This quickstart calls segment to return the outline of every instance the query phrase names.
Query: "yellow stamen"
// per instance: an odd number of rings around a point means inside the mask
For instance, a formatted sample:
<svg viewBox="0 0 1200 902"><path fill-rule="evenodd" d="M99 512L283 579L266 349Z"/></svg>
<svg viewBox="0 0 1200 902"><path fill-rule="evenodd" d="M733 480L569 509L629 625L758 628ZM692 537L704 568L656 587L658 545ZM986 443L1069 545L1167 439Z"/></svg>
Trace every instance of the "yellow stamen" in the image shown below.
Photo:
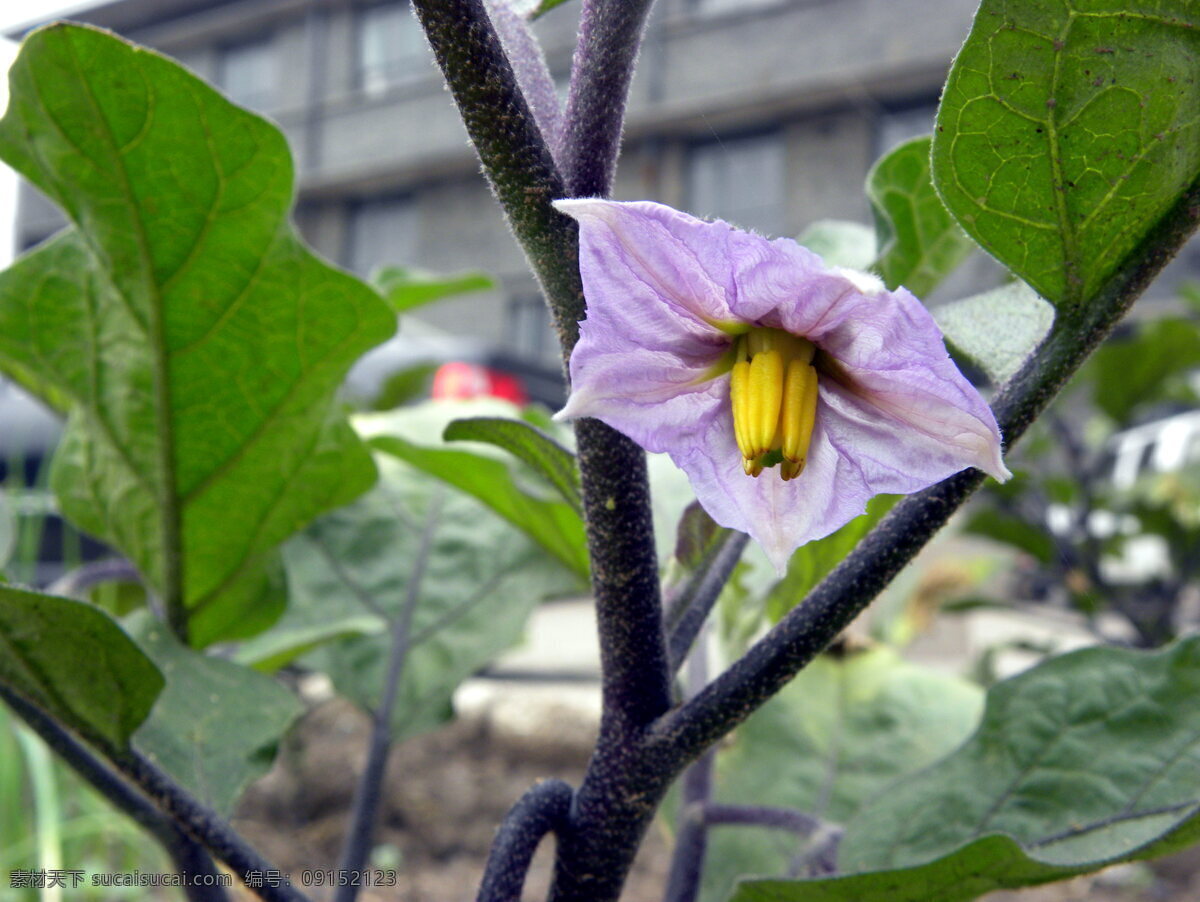
<svg viewBox="0 0 1200 902"><path fill-rule="evenodd" d="M749 378L750 364L748 360L741 360L734 364L731 374L731 401L736 442L743 458L752 458L756 456L751 449L747 433L747 425L749 418L749 413L747 385Z"/></svg>
<svg viewBox="0 0 1200 902"><path fill-rule="evenodd" d="M754 355L750 362L750 429L749 442L753 452L752 456L759 456L770 450L779 420L780 405L782 401L784 365L780 353L775 350L765 350Z"/></svg>
<svg viewBox="0 0 1200 902"><path fill-rule="evenodd" d="M746 474L755 477L768 467L780 464L780 475L786 481L799 475L804 468L815 420L817 393L817 373L812 364L816 348L811 342L777 329L752 326L735 344L731 377L731 403L735 438Z"/></svg>
<svg viewBox="0 0 1200 902"><path fill-rule="evenodd" d="M781 434L780 449L785 460L780 470L784 481L797 477L804 468L815 422L817 396L817 372L811 364L796 358L789 363L783 389L783 396L779 427Z"/></svg>

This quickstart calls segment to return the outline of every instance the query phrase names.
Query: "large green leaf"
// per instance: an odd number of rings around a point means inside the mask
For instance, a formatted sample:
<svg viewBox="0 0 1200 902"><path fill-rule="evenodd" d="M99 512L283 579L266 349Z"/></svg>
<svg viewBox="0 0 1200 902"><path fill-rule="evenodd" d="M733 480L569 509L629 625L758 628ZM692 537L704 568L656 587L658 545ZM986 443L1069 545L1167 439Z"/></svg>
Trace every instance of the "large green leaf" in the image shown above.
<svg viewBox="0 0 1200 902"><path fill-rule="evenodd" d="M974 684L903 661L893 649L878 647L841 656L823 655L737 729L733 745L718 756L716 799L731 803L790 807L835 823L844 823L896 778L914 772L947 753L969 735L982 709L982 690ZM715 901L726 899L735 879L744 874L783 874L803 845L796 836L776 830L738 826L715 828L709 838L702 899Z"/></svg>
<svg viewBox="0 0 1200 902"><path fill-rule="evenodd" d="M127 747L131 734L144 722L164 684L161 673L123 630L105 614L89 604L0 586L0 682L108 753L118 754Z"/></svg>
<svg viewBox="0 0 1200 902"><path fill-rule="evenodd" d="M259 630L277 614L283 596L269 573L274 546L316 515L365 491L375 476L369 456L331 401L350 363L394 330L394 315L373 291L315 258L296 239L286 217L293 196L293 171L285 140L274 125L233 105L177 64L96 29L58 24L31 34L11 72L12 100L0 127L0 155L60 205L74 225L0 275L0 361L71 399L68 427L54 464L52 482L67 517L125 552L162 598L187 605L193 644Z"/></svg>
<svg viewBox="0 0 1200 902"><path fill-rule="evenodd" d="M880 159L869 172L866 183L866 193L875 217L879 256L874 265L889 289L903 286L919 297L924 297L967 258L975 246L949 214L935 190L930 175L931 137L923 136L905 142Z"/></svg>
<svg viewBox="0 0 1200 902"><path fill-rule="evenodd" d="M302 711L301 703L274 679L229 661L208 656L180 644L145 610L131 616L127 625L167 680L150 715L133 736L133 745L174 777L193 796L223 816L229 816L243 788L270 768L280 738Z"/></svg>
<svg viewBox="0 0 1200 902"><path fill-rule="evenodd" d="M994 385L1001 385L1015 373L1048 333L1053 323L1054 309L1022 282L1015 282L937 308L933 312L934 319L946 338L954 347L980 366Z"/></svg>
<svg viewBox="0 0 1200 902"><path fill-rule="evenodd" d="M465 451L425 447L394 436L381 436L371 439L372 446L477 498L526 534L578 575L582 585L588 578L589 565L583 524L579 514L566 503L538 498L527 491L518 483L505 463Z"/></svg>
<svg viewBox="0 0 1200 902"><path fill-rule="evenodd" d="M968 39L956 58L941 100L933 147L933 178L948 208L975 239L1054 304L1076 305L1087 300L1200 173L1200 82L1195 75L1200 46L1200 6L1192 0L982 0Z"/></svg>
<svg viewBox="0 0 1200 902"><path fill-rule="evenodd" d="M414 602L408 650L391 720L396 739L436 726L449 716L451 695L458 684L520 638L528 614L541 599L577 590L579 579L479 501L385 455L379 455L381 481L356 503L324 516L286 547L291 599L287 613L270 633L294 634L310 642L312 628L323 623L348 635L314 651L311 661L329 672L340 692L370 710L378 705L384 683L393 628L411 598ZM412 585L426 530L431 530L429 552L419 583Z"/></svg>
<svg viewBox="0 0 1200 902"><path fill-rule="evenodd" d="M791 556L785 576L773 586L766 597L766 612L772 622L776 622L803 600L806 595L853 550L857 543L891 510L899 496L879 495L868 501L866 512L826 537L799 547Z"/></svg>
<svg viewBox="0 0 1200 902"><path fill-rule="evenodd" d="M526 463L550 482L569 505L582 517L582 510L578 470L574 455L551 438L530 424L519 420L495 417L473 417L454 421L446 427L443 436L447 441L481 441L501 447Z"/></svg>
<svg viewBox="0 0 1200 902"><path fill-rule="evenodd" d="M990 689L981 728L960 749L918 775L895 786L857 815L840 847L839 864L844 872L871 871L860 878L799 884L792 895L747 896L743 898L818 899L878 898L848 894L845 887L913 884L926 887L926 895L895 898L945 902L973 898L986 890L1032 884L1099 869L1114 862L1162 855L1200 839L1200 708L1194 703L1200 688L1200 636L1154 653L1112 648L1086 649L1048 661Z"/></svg>

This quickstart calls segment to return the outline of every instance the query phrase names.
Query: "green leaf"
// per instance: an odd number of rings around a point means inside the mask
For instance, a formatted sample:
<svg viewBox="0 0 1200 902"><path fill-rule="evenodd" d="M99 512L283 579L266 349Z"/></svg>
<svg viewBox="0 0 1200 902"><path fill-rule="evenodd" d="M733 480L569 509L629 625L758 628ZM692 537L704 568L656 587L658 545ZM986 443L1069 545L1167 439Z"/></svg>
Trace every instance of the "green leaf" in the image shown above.
<svg viewBox="0 0 1200 902"><path fill-rule="evenodd" d="M524 15L529 19L535 19L543 15L549 11L569 1L567 0L532 0L532 4L529 4L529 11Z"/></svg>
<svg viewBox="0 0 1200 902"><path fill-rule="evenodd" d="M15 692L112 756L126 749L131 735L145 720L165 683L157 668L115 622L99 610L85 603L0 586L0 680Z"/></svg>
<svg viewBox="0 0 1200 902"><path fill-rule="evenodd" d="M381 482L358 502L323 517L285 547L292 596L287 613L272 631L290 632L324 622L355 634L320 647L305 660L330 674L338 691L370 710L378 706L387 667L392 623L403 613L425 529L432 524L430 553L415 596L409 648L391 720L396 740L433 727L450 717L450 700L455 687L520 638L528 614L542 599L578 590L578 579L479 501L385 455L380 455Z"/></svg>
<svg viewBox="0 0 1200 902"><path fill-rule="evenodd" d="M930 173L931 137L922 136L901 144L878 161L867 175L866 192L874 213L879 254L874 267L890 290L902 285L918 297L924 297L969 256L976 246L954 221L935 191Z"/></svg>
<svg viewBox="0 0 1200 902"><path fill-rule="evenodd" d="M1001 385L1014 375L1024 361L1036 348L1049 331L1054 319L1054 308L1022 282L1014 282L986 292L939 307L933 311L933 317L946 339L981 368L995 386Z"/></svg>
<svg viewBox="0 0 1200 902"><path fill-rule="evenodd" d="M16 547L17 537L17 523L16 516L9 498L8 492L0 487L0 573L9 561Z"/></svg>
<svg viewBox="0 0 1200 902"><path fill-rule="evenodd" d="M859 270L867 270L875 260L877 255L876 237L873 230L859 223L839 220L820 220L812 224L797 238L797 242L820 256L827 266L839 266Z"/></svg>
<svg viewBox="0 0 1200 902"><path fill-rule="evenodd" d="M805 598L808 592L841 562L867 533L880 521L898 500L898 496L878 495L868 502L866 512L824 538L799 547L790 558L785 576L774 585L766 597L766 612L771 621L775 623Z"/></svg>
<svg viewBox="0 0 1200 902"><path fill-rule="evenodd" d="M940 106L933 146L933 179L948 208L972 237L1053 304L1077 305L1088 301L1200 172L1200 81L1194 75L1200 48L1200 7L1189 0L983 0L968 38L953 64Z"/></svg>
<svg viewBox="0 0 1200 902"><path fill-rule="evenodd" d="M517 420L493 417L477 417L457 420L446 427L442 437L448 441L464 440L485 442L501 447L523 461L548 480L577 514L582 518L582 502L580 494L579 476L575 456L552 439L531 425Z"/></svg>
<svg viewBox="0 0 1200 902"><path fill-rule="evenodd" d="M0 127L0 155L62 207L74 225L0 275L0 356L71 399L70 417L50 478L66 517L126 553L169 608L187 607L192 644L252 633L276 617L284 599L273 575L276 545L319 513L359 495L375 479L370 457L333 403L334 393L353 360L394 331L395 316L371 289L318 260L299 243L287 220L295 180L286 142L274 125L233 105L179 65L100 30L58 23L29 36L11 72L12 100Z"/></svg>
<svg viewBox="0 0 1200 902"><path fill-rule="evenodd" d="M397 313L404 313L438 300L459 294L490 290L496 287L496 281L483 272L473 271L450 275L442 275L410 267L388 266L373 271L370 280Z"/></svg>
<svg viewBox="0 0 1200 902"><path fill-rule="evenodd" d="M134 746L169 773L198 800L227 818L245 787L268 770L274 758L278 741L304 709L296 698L273 679L235 663L202 654L177 642L159 621L143 610L127 619L127 626L167 680L150 716L133 737Z"/></svg>
<svg viewBox="0 0 1200 902"><path fill-rule="evenodd" d="M971 902L996 889L1025 887L1067 878L1083 870L1048 867L1029 859L1018 844L1009 837L993 835L969 844L949 855L924 865L815 881L777 880L751 880L740 883L729 902Z"/></svg>
<svg viewBox="0 0 1200 902"><path fill-rule="evenodd" d="M1031 523L1017 516L992 507L986 507L972 513L965 527L966 532L984 536L1012 546L1031 555L1043 564L1049 564L1057 555L1054 539L1044 525Z"/></svg>
<svg viewBox="0 0 1200 902"><path fill-rule="evenodd" d="M1152 653L1112 648L1091 648L1052 659L989 690L981 727L961 748L921 773L898 784L861 811L849 827L838 854L843 871L868 871L861 876L795 883L789 889L765 887L776 894L759 896L753 884L743 887L742 899L893 899L944 902L972 899L989 890L1031 885L1100 869L1118 861L1141 860L1175 851L1200 839L1200 709L1193 703L1200 688L1200 636ZM897 888L896 896L878 896L888 885Z"/></svg>
<svg viewBox="0 0 1200 902"><path fill-rule="evenodd" d="M506 464L471 452L423 447L394 436L380 436L370 440L372 446L477 498L531 538L586 582L590 568L582 519L573 508L563 502L542 500L526 492L516 481Z"/></svg>
<svg viewBox="0 0 1200 902"><path fill-rule="evenodd" d="M428 397L433 376L441 364L435 363L421 363L395 371L386 378L377 393L368 402L369 409L377 411L387 411L418 400Z"/></svg>
<svg viewBox="0 0 1200 902"><path fill-rule="evenodd" d="M967 681L903 661L893 649L878 647L841 656L823 654L738 729L733 745L718 756L716 799L731 803L791 807L827 821L844 823L895 779L929 765L965 739L977 723L983 700L982 689ZM733 826L715 828L710 834L702 900L725 900L735 879L743 874L783 874L804 844L796 835L766 828Z"/></svg>
<svg viewBox="0 0 1200 902"><path fill-rule="evenodd" d="M1200 328L1195 321L1181 318L1167 318L1140 325L1134 337L1125 340L1113 339L1101 346L1087 363L1081 378L1092 380L1092 401L1120 426L1129 425L1139 405L1161 401L1172 389L1181 394L1174 381L1186 382L1186 377L1200 365Z"/></svg>

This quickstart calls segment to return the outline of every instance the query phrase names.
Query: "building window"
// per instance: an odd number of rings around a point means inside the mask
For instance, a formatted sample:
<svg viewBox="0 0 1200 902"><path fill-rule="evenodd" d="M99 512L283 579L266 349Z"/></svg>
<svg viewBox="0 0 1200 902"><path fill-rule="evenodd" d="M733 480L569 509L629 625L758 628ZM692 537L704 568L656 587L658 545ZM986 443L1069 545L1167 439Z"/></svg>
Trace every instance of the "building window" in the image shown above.
<svg viewBox="0 0 1200 902"><path fill-rule="evenodd" d="M900 144L915 137L932 134L934 128L937 106L936 102L932 102L896 111L886 111L879 116L876 126L875 145L875 157L879 158Z"/></svg>
<svg viewBox="0 0 1200 902"><path fill-rule="evenodd" d="M225 94L235 103L257 110L268 110L274 105L276 96L276 67L274 50L270 38L266 38L221 48L218 69L218 81Z"/></svg>
<svg viewBox="0 0 1200 902"><path fill-rule="evenodd" d="M549 311L543 298L535 293L510 297L508 314L510 345L515 354L530 360L544 360L554 357L558 351L558 343L551 324Z"/></svg>
<svg viewBox="0 0 1200 902"><path fill-rule="evenodd" d="M365 278L377 267L385 265L410 265L416 260L417 234L416 206L410 198L402 197L367 201L354 205L350 211L345 259L349 269Z"/></svg>
<svg viewBox="0 0 1200 902"><path fill-rule="evenodd" d="M379 94L396 84L426 71L428 60L425 39L418 23L407 2L394 2L360 9L357 20L358 86L367 94Z"/></svg>
<svg viewBox="0 0 1200 902"><path fill-rule="evenodd" d="M786 230L786 207L785 146L779 131L764 134L695 145L688 154L686 184L688 209L696 215L723 219L744 228L755 229L769 235L779 235Z"/></svg>

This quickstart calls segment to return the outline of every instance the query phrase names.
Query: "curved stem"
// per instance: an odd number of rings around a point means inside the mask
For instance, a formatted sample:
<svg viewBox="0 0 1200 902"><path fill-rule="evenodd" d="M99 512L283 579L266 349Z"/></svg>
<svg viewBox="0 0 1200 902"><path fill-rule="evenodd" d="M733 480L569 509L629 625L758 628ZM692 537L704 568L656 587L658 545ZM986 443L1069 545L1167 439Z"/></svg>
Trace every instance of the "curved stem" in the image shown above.
<svg viewBox="0 0 1200 902"><path fill-rule="evenodd" d="M565 781L550 779L536 784L523 795L507 814L498 831L491 850L477 897L477 902L508 902L519 900L533 855L546 834L559 831L567 821L573 796L573 789Z"/></svg>
<svg viewBox="0 0 1200 902"><path fill-rule="evenodd" d="M81 742L39 708L5 687L0 685L0 696L19 717L59 756L111 804L145 829L162 845L185 880L184 890L189 902L227 902L229 896L220 885L220 875L206 851L159 811L148 799Z"/></svg>

